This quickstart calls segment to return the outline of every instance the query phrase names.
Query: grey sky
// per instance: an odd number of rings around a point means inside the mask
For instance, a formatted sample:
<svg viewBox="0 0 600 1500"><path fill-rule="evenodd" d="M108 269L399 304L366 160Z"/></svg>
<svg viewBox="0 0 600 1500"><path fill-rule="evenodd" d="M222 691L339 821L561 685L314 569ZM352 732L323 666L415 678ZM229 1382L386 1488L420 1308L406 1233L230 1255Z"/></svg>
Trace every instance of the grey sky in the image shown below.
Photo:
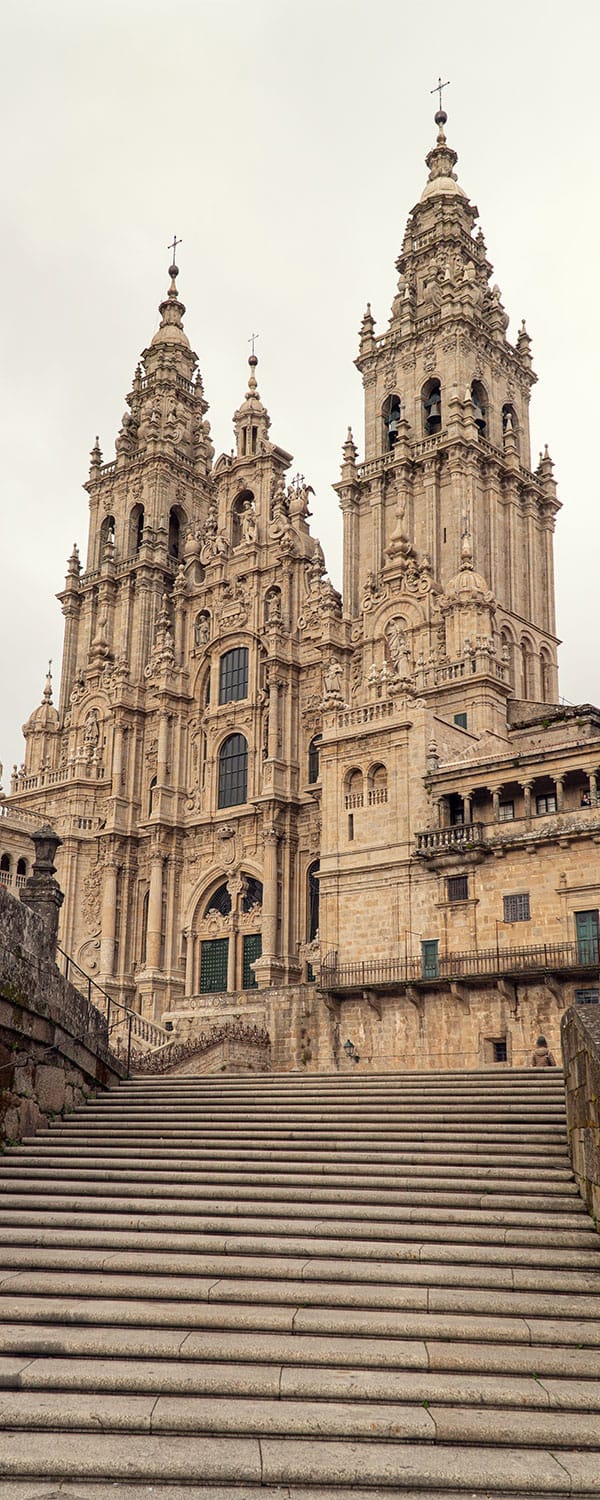
<svg viewBox="0 0 600 1500"><path fill-rule="evenodd" d="M427 177L423 157L434 141L432 86L440 72L447 78L448 140L459 153L458 178L477 205L514 338L525 315L539 381L532 398L533 455L548 441L564 507L558 522L556 556L562 692L570 701L600 701L598 650L598 475L592 439L596 435L600 317L596 278L600 218L596 161L598 5L586 0L569 9L553 0L506 0L502 5L458 0L439 7L393 0L169 0L21 0L1 17L3 136L8 148L4 179L1 447L0 746L6 788L11 761L23 759L20 726L41 697L47 657L54 657L57 689L62 637L60 608L54 600L74 538L86 556L88 455L96 432L109 460L135 363L157 324L157 304L167 289L168 241L177 230L186 328L200 359L217 453L231 448L231 414L245 391L249 334L258 328L259 388L272 416L272 437L289 450L316 490L313 521L335 583L340 581L340 524L333 491L348 422L362 451L361 381L353 366L359 322L369 299L380 331L387 324L405 220Z"/></svg>

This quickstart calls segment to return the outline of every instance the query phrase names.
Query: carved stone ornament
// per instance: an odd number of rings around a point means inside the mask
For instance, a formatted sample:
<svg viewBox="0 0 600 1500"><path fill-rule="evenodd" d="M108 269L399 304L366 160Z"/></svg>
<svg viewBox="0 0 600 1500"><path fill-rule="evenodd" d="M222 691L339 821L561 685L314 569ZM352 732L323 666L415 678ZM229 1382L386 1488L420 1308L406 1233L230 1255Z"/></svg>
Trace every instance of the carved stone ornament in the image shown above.
<svg viewBox="0 0 600 1500"><path fill-rule="evenodd" d="M92 932L98 932L100 925L102 889L104 863L100 858L91 868L88 874L83 880L81 909L84 922L87 928Z"/></svg>

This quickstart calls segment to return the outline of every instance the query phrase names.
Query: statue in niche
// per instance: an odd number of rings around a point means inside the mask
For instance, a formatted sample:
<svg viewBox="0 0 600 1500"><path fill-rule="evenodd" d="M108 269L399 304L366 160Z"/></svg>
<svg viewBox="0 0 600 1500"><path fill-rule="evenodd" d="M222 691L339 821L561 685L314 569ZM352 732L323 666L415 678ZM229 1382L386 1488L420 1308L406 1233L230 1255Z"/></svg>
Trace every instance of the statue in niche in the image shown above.
<svg viewBox="0 0 600 1500"><path fill-rule="evenodd" d="M404 677L410 674L410 654L403 622L397 618L393 618L387 624L385 636L387 651L396 676Z"/></svg>
<svg viewBox="0 0 600 1500"><path fill-rule="evenodd" d="M92 750L98 745L100 735L99 732L99 724L97 712L92 709L87 713L84 725L84 744Z"/></svg>
<svg viewBox="0 0 600 1500"><path fill-rule="evenodd" d="M196 647L201 648L207 645L210 639L210 617L207 611L203 611L197 617L194 626L194 639Z"/></svg>
<svg viewBox="0 0 600 1500"><path fill-rule="evenodd" d="M251 501L247 499L240 514L240 521L241 539L244 544L251 545L255 542L257 526L255 513Z"/></svg>

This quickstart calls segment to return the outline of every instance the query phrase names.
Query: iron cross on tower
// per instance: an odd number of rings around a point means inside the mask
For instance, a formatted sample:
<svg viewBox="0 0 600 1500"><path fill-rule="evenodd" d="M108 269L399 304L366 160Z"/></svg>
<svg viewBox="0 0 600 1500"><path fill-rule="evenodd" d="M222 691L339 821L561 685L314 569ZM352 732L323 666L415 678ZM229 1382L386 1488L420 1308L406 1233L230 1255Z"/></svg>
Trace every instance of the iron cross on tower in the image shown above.
<svg viewBox="0 0 600 1500"><path fill-rule="evenodd" d="M444 88L450 85L450 81L449 80L442 84L441 75L438 78L438 84L429 92L432 94L439 93L439 111L443 111L442 93Z"/></svg>
<svg viewBox="0 0 600 1500"><path fill-rule="evenodd" d="M182 239L177 239L176 234L174 237L173 242L166 247L172 252L172 264L175 265L175 261L176 249L178 244L182 243Z"/></svg>
<svg viewBox="0 0 600 1500"><path fill-rule="evenodd" d="M252 345L252 356L255 357L255 342L260 335L257 333L253 333L247 341Z"/></svg>

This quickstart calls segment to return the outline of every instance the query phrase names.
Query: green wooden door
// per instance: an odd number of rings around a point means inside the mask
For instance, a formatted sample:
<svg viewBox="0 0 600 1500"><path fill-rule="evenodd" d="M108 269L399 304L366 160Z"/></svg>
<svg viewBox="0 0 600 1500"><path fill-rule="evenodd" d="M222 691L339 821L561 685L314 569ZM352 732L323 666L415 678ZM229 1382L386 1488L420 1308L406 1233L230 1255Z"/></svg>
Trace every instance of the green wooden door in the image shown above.
<svg viewBox="0 0 600 1500"><path fill-rule="evenodd" d="M577 948L578 961L583 964L597 964L599 960L600 934L598 909L593 910L575 912Z"/></svg>
<svg viewBox="0 0 600 1500"><path fill-rule="evenodd" d="M219 938L210 940L203 940L201 946L201 964L200 987L201 993L218 992L227 992L228 962L228 956L229 938Z"/></svg>
<svg viewBox="0 0 600 1500"><path fill-rule="evenodd" d="M245 934L243 941L243 973L242 986L244 990L257 987L257 980L254 972L250 966L257 959L261 956L262 950L261 933L256 934Z"/></svg>
<svg viewBox="0 0 600 1500"><path fill-rule="evenodd" d="M439 946L438 940L422 940L421 945L422 975L423 979L438 978L439 972L438 950Z"/></svg>

